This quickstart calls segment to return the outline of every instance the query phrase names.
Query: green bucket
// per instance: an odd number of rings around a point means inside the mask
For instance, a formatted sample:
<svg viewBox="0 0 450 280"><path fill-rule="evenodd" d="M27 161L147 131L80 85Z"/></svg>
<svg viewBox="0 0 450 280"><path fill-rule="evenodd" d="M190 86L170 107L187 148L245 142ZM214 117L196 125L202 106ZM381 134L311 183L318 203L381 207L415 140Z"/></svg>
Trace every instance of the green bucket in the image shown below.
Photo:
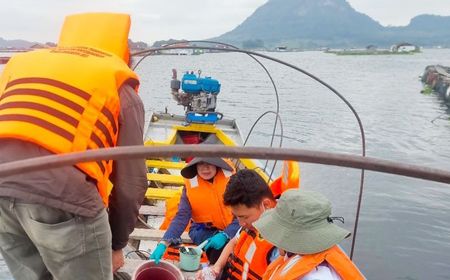
<svg viewBox="0 0 450 280"><path fill-rule="evenodd" d="M202 254L203 251L197 247L185 247L184 246L185 250L180 250L180 261L179 265L182 270L186 271L190 271L190 272L199 270L200 265L200 261Z"/></svg>

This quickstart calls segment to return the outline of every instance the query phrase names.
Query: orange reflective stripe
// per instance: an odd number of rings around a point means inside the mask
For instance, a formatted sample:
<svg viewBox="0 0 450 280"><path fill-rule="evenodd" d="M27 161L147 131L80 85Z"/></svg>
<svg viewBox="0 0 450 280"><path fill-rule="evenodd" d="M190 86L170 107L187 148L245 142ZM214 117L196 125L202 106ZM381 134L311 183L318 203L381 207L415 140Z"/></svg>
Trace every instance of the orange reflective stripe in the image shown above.
<svg viewBox="0 0 450 280"><path fill-rule="evenodd" d="M104 161L96 161L96 162L102 173L104 173L106 170L105 165L108 164Z"/></svg>
<svg viewBox="0 0 450 280"><path fill-rule="evenodd" d="M90 139L92 141L96 144L96 147L91 147L94 148L105 148L106 146L104 142L102 141L98 135L94 133L94 130L91 134Z"/></svg>
<svg viewBox="0 0 450 280"><path fill-rule="evenodd" d="M45 95L54 101L68 105L71 109L78 110L83 108L69 100L49 92L29 89L22 91L18 89L16 90L10 91L3 95L2 98L5 102L0 105L0 109L25 108L43 112L43 113L55 116L55 117L64 121L75 128L79 125L79 121L73 117L63 112L48 106L44 104L25 101L13 101L9 102L5 100L6 97L10 97L16 95L27 95L27 93L38 93L40 96ZM107 142L103 142L99 136L93 131L91 135L91 139L99 148L110 147L114 147L113 137L105 125L98 119L95 124L99 131L101 131ZM64 137L70 141L73 141L74 135L69 132L50 123L41 118L41 120L37 117L30 118L26 119L35 125L43 124L43 127ZM14 115L15 117L11 116L10 118L2 118L5 120L18 120L25 121L25 119L19 115ZM3 116L9 115L8 113Z"/></svg>
<svg viewBox="0 0 450 280"><path fill-rule="evenodd" d="M31 116L25 115L13 114L9 114L11 115L1 115L0 118L0 122L7 121L18 121L27 122L38 126L46 129L68 140L69 141L73 141L74 137L74 135L61 128L60 127L53 124L42 119Z"/></svg>
<svg viewBox="0 0 450 280"><path fill-rule="evenodd" d="M73 117L63 112L57 110L51 107L41 104L30 102L24 101L20 101L18 102L11 102L5 103L0 105L0 111L1 109L16 108L24 108L31 109L48 113L49 114L53 115L58 118L75 127L78 125L79 121Z"/></svg>
<svg viewBox="0 0 450 280"><path fill-rule="evenodd" d="M80 114L84 111L84 107L70 100L60 96L51 92L38 89L24 88L18 88L20 89L16 89L8 91L1 95L1 100L11 96L27 95L43 97L54 101L59 103L71 109Z"/></svg>
<svg viewBox="0 0 450 280"><path fill-rule="evenodd" d="M21 84L30 84L28 83L49 85L66 91L82 98L87 101L91 98L90 94L78 88L62 82L53 79L34 77L32 78L24 78L18 79L11 81L7 84L6 89L13 86ZM68 107L81 114L83 112L84 108L80 105L68 99L62 97L51 92L37 89L19 88L19 89L8 91L4 93L1 97L1 99L14 95L18 94L29 95L35 95L51 99L60 103ZM117 132L117 127L116 122L112 113L105 107L101 108L101 112L104 116L110 123L113 129L114 134L118 133Z"/></svg>
<svg viewBox="0 0 450 280"><path fill-rule="evenodd" d="M99 120L97 120L95 124L95 125L103 134L106 138L107 144L108 144L107 147L112 147L114 145L111 134L109 132L108 128ZM103 146L105 146L104 144Z"/></svg>
<svg viewBox="0 0 450 280"><path fill-rule="evenodd" d="M82 90L70 85L60 81L52 79L47 78L35 77L29 77L27 78L21 78L8 82L6 89L10 87L15 85L29 83L44 84L60 88L66 91L74 94L88 101L91 95L88 93Z"/></svg>
<svg viewBox="0 0 450 280"><path fill-rule="evenodd" d="M81 115L85 109L82 106L66 98L48 91L38 89L26 88L18 88L5 92L2 96L0 100L2 100L9 97L21 95L32 95L47 98L71 109L75 111ZM48 106L30 102L6 102L0 108L28 108L50 114L66 122L75 127L78 126L79 121L71 116ZM82 90L64 83L52 79L40 78L34 78L26 78L13 80L6 86L8 87L31 83L49 85L60 88L70 93L72 93L88 101L91 95ZM103 135L98 136L92 131L91 139L97 146L98 148L113 147L114 145L113 137L106 126L99 120L94 124ZM113 129L113 133L117 134L117 126L112 113L107 108L103 107L101 112L111 125ZM106 142L102 141L101 137L105 138Z"/></svg>
<svg viewBox="0 0 450 280"><path fill-rule="evenodd" d="M108 119L112 127L113 131L114 134L118 133L117 132L117 127L115 119L112 113L105 107L101 109L101 113Z"/></svg>

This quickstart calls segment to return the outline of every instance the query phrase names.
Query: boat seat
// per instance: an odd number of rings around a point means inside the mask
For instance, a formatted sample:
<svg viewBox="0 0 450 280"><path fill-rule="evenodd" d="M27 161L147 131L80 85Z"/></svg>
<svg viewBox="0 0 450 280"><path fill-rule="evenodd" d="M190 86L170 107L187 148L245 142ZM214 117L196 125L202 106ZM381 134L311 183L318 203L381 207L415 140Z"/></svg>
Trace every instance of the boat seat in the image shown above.
<svg viewBox="0 0 450 280"><path fill-rule="evenodd" d="M184 167L186 163L183 161L178 162L159 160L148 160L146 161L147 167L159 168L170 169L175 169L180 170Z"/></svg>
<svg viewBox="0 0 450 280"><path fill-rule="evenodd" d="M180 175L163 174L157 173L147 173L147 180L150 181L157 181L166 184L170 185L174 185L179 186L184 185L184 180L182 176Z"/></svg>
<svg viewBox="0 0 450 280"><path fill-rule="evenodd" d="M139 214L141 215L148 216L165 216L165 209L162 207L147 205L142 205L139 210Z"/></svg>
<svg viewBox="0 0 450 280"><path fill-rule="evenodd" d="M165 232L165 230L150 229L139 228L135 228L133 232L131 233L129 237L130 239L141 240L156 241L160 241L162 238ZM182 242L185 243L193 243L189 236L187 232L183 232L181 236Z"/></svg>
<svg viewBox="0 0 450 280"><path fill-rule="evenodd" d="M165 200L171 198L175 196L179 196L182 192L182 188L148 188L146 192L145 197L148 199Z"/></svg>

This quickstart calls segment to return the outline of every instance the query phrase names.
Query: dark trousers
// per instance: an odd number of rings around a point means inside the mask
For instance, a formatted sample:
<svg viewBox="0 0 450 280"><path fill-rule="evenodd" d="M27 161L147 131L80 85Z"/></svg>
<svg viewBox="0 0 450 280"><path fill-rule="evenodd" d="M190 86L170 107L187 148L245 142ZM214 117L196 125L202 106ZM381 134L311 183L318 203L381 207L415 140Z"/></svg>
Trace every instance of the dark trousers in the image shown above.
<svg viewBox="0 0 450 280"><path fill-rule="evenodd" d="M202 242L218 233L219 231L217 228L213 227L208 227L203 224L191 223L191 226L189 231L189 235L193 242L197 245L201 244ZM217 250L213 248L211 248L206 251L206 254L210 263L211 264L215 264L215 263L218 259L223 249Z"/></svg>

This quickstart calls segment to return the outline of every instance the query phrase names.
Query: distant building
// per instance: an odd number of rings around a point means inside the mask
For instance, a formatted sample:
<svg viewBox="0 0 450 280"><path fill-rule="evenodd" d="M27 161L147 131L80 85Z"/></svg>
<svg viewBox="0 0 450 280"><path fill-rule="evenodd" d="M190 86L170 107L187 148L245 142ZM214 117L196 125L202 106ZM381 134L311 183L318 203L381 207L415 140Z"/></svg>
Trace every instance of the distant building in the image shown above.
<svg viewBox="0 0 450 280"><path fill-rule="evenodd" d="M282 51L280 52L284 51L287 51L287 47L285 46L279 46L274 49L277 51Z"/></svg>
<svg viewBox="0 0 450 280"><path fill-rule="evenodd" d="M408 43L401 43L391 46L391 51L394 52L417 52L420 50L418 46Z"/></svg>
<svg viewBox="0 0 450 280"><path fill-rule="evenodd" d="M160 52L164 54L181 55L191 55L195 52L194 51L193 49L171 49L169 50L165 50ZM170 44L170 47L186 47L190 46L189 42L178 42L180 43ZM163 47L167 45L168 44L164 45L163 46Z"/></svg>

